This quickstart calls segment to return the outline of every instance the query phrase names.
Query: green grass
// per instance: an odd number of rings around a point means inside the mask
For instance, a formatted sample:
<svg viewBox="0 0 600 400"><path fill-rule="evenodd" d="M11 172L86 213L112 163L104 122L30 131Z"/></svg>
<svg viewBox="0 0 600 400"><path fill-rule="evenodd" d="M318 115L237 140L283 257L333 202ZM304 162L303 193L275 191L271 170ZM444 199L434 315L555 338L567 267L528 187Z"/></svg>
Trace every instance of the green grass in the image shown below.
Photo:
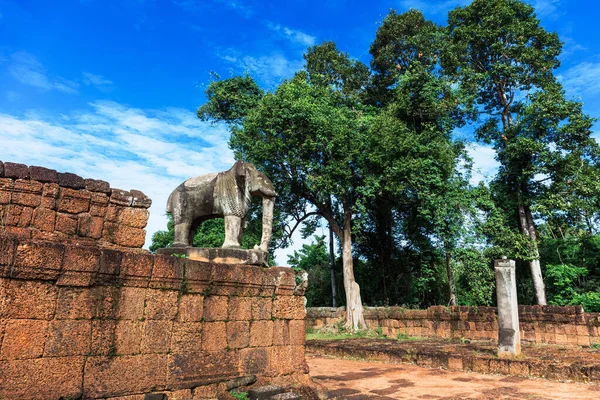
<svg viewBox="0 0 600 400"><path fill-rule="evenodd" d="M315 329L311 327L307 328L306 335L306 340L338 340L360 338L380 339L385 338L392 338L383 334L381 326L374 330L361 330L357 332L350 332L340 325L335 326L322 329ZM421 338L409 336L407 333L400 332L395 337L396 340L401 341L411 341L418 340Z"/></svg>
<svg viewBox="0 0 600 400"><path fill-rule="evenodd" d="M235 398L239 400L248 400L248 396L246 392L230 392L231 395Z"/></svg>
<svg viewBox="0 0 600 400"><path fill-rule="evenodd" d="M590 345L590 348L595 349L600 349L600 341L599 343L595 343Z"/></svg>

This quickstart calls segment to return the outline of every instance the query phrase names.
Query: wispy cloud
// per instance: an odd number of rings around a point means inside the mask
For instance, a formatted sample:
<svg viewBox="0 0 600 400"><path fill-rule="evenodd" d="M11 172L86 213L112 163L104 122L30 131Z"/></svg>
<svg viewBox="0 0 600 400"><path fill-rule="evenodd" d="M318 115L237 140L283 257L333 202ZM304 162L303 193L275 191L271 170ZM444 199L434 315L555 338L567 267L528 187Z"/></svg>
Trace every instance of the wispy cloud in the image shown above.
<svg viewBox="0 0 600 400"><path fill-rule="evenodd" d="M450 10L460 6L465 6L471 3L473 0L443 0L437 1L415 0L399 0L399 8L402 10L407 10L411 8L422 10L421 11L426 14L428 13L435 14L444 13Z"/></svg>
<svg viewBox="0 0 600 400"><path fill-rule="evenodd" d="M215 53L223 60L235 65L237 69L248 73L254 76L264 84L269 86L273 86L279 84L284 79L292 77L296 71L302 69L304 63L302 59L289 59L284 55L280 53L274 53L270 55L256 56L246 55L242 55L234 49L220 49Z"/></svg>
<svg viewBox="0 0 600 400"><path fill-rule="evenodd" d="M113 87L113 82L110 80L105 78L104 76L87 72L84 72L83 75L84 76L83 83L88 86L93 86L97 88L102 91L110 91Z"/></svg>
<svg viewBox="0 0 600 400"><path fill-rule="evenodd" d="M534 0L529 2L535 9L537 16L540 17L555 19L561 14L559 8L560 4L564 2L564 0Z"/></svg>
<svg viewBox="0 0 600 400"><path fill-rule="evenodd" d="M181 182L190 177L229 168L233 162L233 155L227 145L229 134L225 127L200 121L193 111L176 108L157 110L145 110L128 107L114 102L93 102L87 111L60 116L50 114L30 113L21 116L0 114L0 136L3 142L0 148L0 160L43 166L91 178L104 179L114 187L127 190L132 188L141 190L153 200L149 222L147 244L152 233L166 227L165 206L169 193Z"/></svg>
<svg viewBox="0 0 600 400"><path fill-rule="evenodd" d="M581 97L592 98L600 94L600 62L582 62L558 75L558 78L564 86L568 94L576 94Z"/></svg>
<svg viewBox="0 0 600 400"><path fill-rule="evenodd" d="M305 33L299 30L292 29L281 25L277 24L268 23L267 26L269 29L277 33L281 36L291 41L292 43L300 45L304 47L313 46L316 41L316 37Z"/></svg>
<svg viewBox="0 0 600 400"><path fill-rule="evenodd" d="M244 0L173 0L173 3L178 6L187 11L198 12L206 9L210 4L207 3L215 4L229 8L245 18L249 18L255 13L252 7L244 3Z"/></svg>
<svg viewBox="0 0 600 400"><path fill-rule="evenodd" d="M29 52L21 51L11 54L8 69L9 74L20 83L38 88L44 90L56 90L70 94L76 94L79 86L79 83L57 76L49 76L43 65Z"/></svg>

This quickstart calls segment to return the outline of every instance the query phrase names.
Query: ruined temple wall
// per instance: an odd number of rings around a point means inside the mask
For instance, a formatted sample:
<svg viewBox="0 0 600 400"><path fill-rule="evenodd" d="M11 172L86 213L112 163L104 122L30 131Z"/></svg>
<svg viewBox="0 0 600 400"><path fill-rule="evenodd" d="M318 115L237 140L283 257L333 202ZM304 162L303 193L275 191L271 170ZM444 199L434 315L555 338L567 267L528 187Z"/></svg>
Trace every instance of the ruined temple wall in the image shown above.
<svg viewBox="0 0 600 400"><path fill-rule="evenodd" d="M109 398L123 396L136 400L149 393L166 393L169 399L215 398L220 382L254 373L262 382L301 382L307 379L307 368L304 357L305 315L303 288L297 286L294 272L290 268L275 267L271 268L209 263L124 249L120 250L68 243L61 244L0 235L0 399Z"/></svg>
<svg viewBox="0 0 600 400"><path fill-rule="evenodd" d="M414 310L397 307L365 307L365 319L369 328L376 329L380 327L383 334L392 337L403 335L419 337L454 338L477 340L498 340L498 331L497 312L495 307L468 307L458 306L454 307L434 306L424 310ZM600 342L600 315L596 313L584 313L582 306L519 306L519 316L522 341L532 343L589 346ZM308 308L307 313L307 326L315 328L334 324L345 319L345 311L341 308Z"/></svg>
<svg viewBox="0 0 600 400"><path fill-rule="evenodd" d="M85 179L72 173L62 173L46 168L7 162L0 162L0 233L5 233L23 238L133 248L142 248L145 240L145 229L148 219L151 200L141 192L135 190L127 191L111 188L108 182L92 179Z"/></svg>

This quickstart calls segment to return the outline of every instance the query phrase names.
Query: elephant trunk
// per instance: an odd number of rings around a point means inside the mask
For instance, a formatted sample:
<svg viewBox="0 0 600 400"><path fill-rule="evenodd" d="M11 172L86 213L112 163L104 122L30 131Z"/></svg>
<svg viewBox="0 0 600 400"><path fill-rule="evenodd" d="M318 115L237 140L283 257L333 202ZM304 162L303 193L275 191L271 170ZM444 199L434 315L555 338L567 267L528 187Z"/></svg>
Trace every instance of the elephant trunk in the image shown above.
<svg viewBox="0 0 600 400"><path fill-rule="evenodd" d="M261 241L259 249L266 252L268 249L269 244L271 239L272 231L273 212L274 208L275 197L263 197L262 233Z"/></svg>

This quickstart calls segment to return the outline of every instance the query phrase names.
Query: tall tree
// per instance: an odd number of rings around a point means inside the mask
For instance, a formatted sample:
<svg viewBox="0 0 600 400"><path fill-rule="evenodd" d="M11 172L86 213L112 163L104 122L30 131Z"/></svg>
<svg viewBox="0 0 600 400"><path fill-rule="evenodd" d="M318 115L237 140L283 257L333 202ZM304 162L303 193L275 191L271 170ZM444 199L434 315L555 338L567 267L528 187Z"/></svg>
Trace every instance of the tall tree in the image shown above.
<svg viewBox="0 0 600 400"><path fill-rule="evenodd" d="M529 251L528 259L538 304L546 304L545 288L540 263L537 234L532 209L543 190L539 182L541 174L549 174L549 180L560 181L566 176L558 171L562 166L563 151L575 156L582 153L574 148L581 145L591 152L594 145L589 140L590 119L582 114L576 103L567 101L552 72L558 67L561 44L557 35L546 31L535 16L534 8L519 0L475 0L471 5L455 9L449 13L448 33L452 44L444 54L443 64L447 72L459 78L463 88L472 90L478 113L487 117L477 130L478 138L494 145L501 165L494 187L504 192L504 197L513 207L513 213L522 234L527 240ZM553 112L558 110L562 111L558 115ZM549 108L551 99L554 105Z"/></svg>

